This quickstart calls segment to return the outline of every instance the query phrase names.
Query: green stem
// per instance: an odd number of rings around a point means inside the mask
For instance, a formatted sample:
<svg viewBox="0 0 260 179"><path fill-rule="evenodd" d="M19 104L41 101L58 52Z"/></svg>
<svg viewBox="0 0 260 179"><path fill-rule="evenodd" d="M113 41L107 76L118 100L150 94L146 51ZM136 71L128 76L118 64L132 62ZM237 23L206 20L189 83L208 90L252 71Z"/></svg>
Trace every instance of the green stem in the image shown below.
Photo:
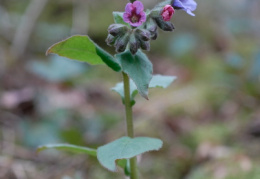
<svg viewBox="0 0 260 179"><path fill-rule="evenodd" d="M131 4L132 3L136 0L130 0Z"/></svg>
<svg viewBox="0 0 260 179"><path fill-rule="evenodd" d="M125 101L124 100L125 105L126 116L127 130L127 135L132 138L134 137L133 120L132 113L132 109L130 95L130 87L129 78L127 74L123 72L124 91ZM137 166L136 157L130 159L130 166L131 174L130 179L138 179L137 168Z"/></svg>

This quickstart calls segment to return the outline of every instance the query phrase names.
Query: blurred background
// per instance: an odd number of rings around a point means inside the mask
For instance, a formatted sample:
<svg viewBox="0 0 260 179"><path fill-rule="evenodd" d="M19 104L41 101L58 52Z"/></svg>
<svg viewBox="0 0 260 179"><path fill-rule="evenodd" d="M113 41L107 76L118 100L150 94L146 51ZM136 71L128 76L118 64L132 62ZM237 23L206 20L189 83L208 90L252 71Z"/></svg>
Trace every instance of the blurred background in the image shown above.
<svg viewBox="0 0 260 179"><path fill-rule="evenodd" d="M159 32L158 40L151 43L151 51L146 53L154 64L154 74L175 75L179 78L167 89L151 89L149 102L138 96L134 111L136 136L147 136L159 138L164 141L164 147L158 152L147 153L141 157L140 170L143 179L260 179L260 173L260 8L260 0L195 0L199 3L194 18L182 11L176 11L172 20L176 28L174 33ZM115 53L114 48L106 46L105 41L108 26L113 22L112 11L123 11L127 1L105 0L96 1L92 0L0 0L0 179L102 179L107 178L122 179L123 175L121 170L117 173L110 173L99 164L95 158L51 150L36 154L35 149L40 145L51 143L67 143L95 147L102 145L125 135L124 109L119 96L110 90L117 82L121 81L121 73L115 73L104 66L92 66L52 55L44 56L49 46L74 34L87 34L97 43L113 54ZM152 8L159 0L142 0L146 8Z"/></svg>

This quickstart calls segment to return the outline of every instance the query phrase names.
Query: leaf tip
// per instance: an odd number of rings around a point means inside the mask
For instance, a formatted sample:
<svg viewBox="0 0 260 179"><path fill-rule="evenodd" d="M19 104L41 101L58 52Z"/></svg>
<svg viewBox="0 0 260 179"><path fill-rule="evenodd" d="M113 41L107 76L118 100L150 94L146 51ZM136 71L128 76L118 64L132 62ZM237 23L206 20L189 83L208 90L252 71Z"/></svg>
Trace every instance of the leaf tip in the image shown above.
<svg viewBox="0 0 260 179"><path fill-rule="evenodd" d="M52 53L51 49L52 45L50 48L48 48L45 54L47 56L51 53Z"/></svg>
<svg viewBox="0 0 260 179"><path fill-rule="evenodd" d="M141 92L143 93L139 92L141 96L147 100L149 100L148 95L148 91L144 92Z"/></svg>

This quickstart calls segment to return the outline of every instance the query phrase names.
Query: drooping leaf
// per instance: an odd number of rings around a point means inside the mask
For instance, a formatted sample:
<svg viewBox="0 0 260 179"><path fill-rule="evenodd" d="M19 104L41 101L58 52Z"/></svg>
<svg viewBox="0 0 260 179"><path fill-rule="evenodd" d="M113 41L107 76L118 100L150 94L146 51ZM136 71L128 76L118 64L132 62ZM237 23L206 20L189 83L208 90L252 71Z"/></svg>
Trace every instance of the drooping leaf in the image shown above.
<svg viewBox="0 0 260 179"><path fill-rule="evenodd" d="M64 150L77 153L84 153L92 156L96 156L97 154L97 153L96 149L74 145L68 144L47 144L49 145L44 145L37 148L37 152L38 152L48 149L53 149Z"/></svg>
<svg viewBox="0 0 260 179"><path fill-rule="evenodd" d="M123 71L132 79L136 86L138 91L142 97L148 99L148 88L150 81L152 78L152 74L153 68L152 64L145 54L139 50L135 55L132 55L130 51L129 50L127 51L116 55L116 57L121 65Z"/></svg>
<svg viewBox="0 0 260 179"><path fill-rule="evenodd" d="M119 64L114 57L107 52L96 44L95 43L96 47L96 52L106 65L112 69L117 72L121 71L121 68Z"/></svg>
<svg viewBox="0 0 260 179"><path fill-rule="evenodd" d="M121 69L120 65L118 63L114 58L114 57L100 47L91 40L88 36L76 35L75 35L53 45L47 50L46 55L50 54L51 53L55 54L75 60L81 61L82 62L86 62L92 65L105 64L115 71L120 71Z"/></svg>
<svg viewBox="0 0 260 179"><path fill-rule="evenodd" d="M106 168L111 171L116 171L116 161L120 159L128 159L136 156L149 151L155 150L159 150L162 146L162 141L159 139L152 138L146 137L139 137L133 138L127 137L123 137L121 138L116 140L112 142L98 148L97 151L97 157L100 163Z"/></svg>
<svg viewBox="0 0 260 179"><path fill-rule="evenodd" d="M113 12L114 22L117 24L123 24L128 26L129 27L131 26L123 20L123 12Z"/></svg>
<svg viewBox="0 0 260 179"><path fill-rule="evenodd" d="M157 75L153 75L151 82L150 80L149 88L153 88L158 87L166 88L177 78L174 76L169 76ZM132 80L130 80L130 90L131 104L134 105L135 103L134 97L135 99L135 97L138 92L136 86ZM119 82L121 83L116 84L116 86L110 89L116 92L117 92L121 97L124 104L124 89L123 82Z"/></svg>

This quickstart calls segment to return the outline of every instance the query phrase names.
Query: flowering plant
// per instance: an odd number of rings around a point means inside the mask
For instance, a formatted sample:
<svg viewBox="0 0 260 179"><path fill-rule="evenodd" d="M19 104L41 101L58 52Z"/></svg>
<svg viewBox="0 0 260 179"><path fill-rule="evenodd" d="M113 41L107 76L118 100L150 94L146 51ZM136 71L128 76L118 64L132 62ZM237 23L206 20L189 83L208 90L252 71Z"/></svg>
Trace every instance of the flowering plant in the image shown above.
<svg viewBox="0 0 260 179"><path fill-rule="evenodd" d="M134 137L134 133L132 113L132 108L135 103L135 96L138 92L144 99L148 99L148 88L161 87L166 88L177 78L173 76L152 75L153 68L152 64L146 55L141 50L150 50L150 41L156 39L158 35L158 27L164 31L173 31L174 27L170 20L175 12L175 10L181 9L186 11L189 15L195 15L191 12L196 9L196 2L193 0L166 0L159 3L151 10L144 11L144 7L141 1L132 0L125 6L125 12L113 12L114 20L115 23L109 26L106 42L109 46L114 46L117 53L113 56L100 47L87 36L80 35L76 35L57 43L53 45L47 50L46 54L54 53L54 54L94 65L105 64L111 69L116 72L121 72L123 77L123 82L117 84L112 90L119 94L125 107L127 128L127 135L96 149L66 144L60 144L44 145L38 148L38 151L50 148L63 149L80 152L96 157L101 164L110 171L116 171L118 166L124 169L125 175L130 176L131 179L138 179L138 174L136 156L152 150L159 150L162 146L162 140L148 137Z"/></svg>

